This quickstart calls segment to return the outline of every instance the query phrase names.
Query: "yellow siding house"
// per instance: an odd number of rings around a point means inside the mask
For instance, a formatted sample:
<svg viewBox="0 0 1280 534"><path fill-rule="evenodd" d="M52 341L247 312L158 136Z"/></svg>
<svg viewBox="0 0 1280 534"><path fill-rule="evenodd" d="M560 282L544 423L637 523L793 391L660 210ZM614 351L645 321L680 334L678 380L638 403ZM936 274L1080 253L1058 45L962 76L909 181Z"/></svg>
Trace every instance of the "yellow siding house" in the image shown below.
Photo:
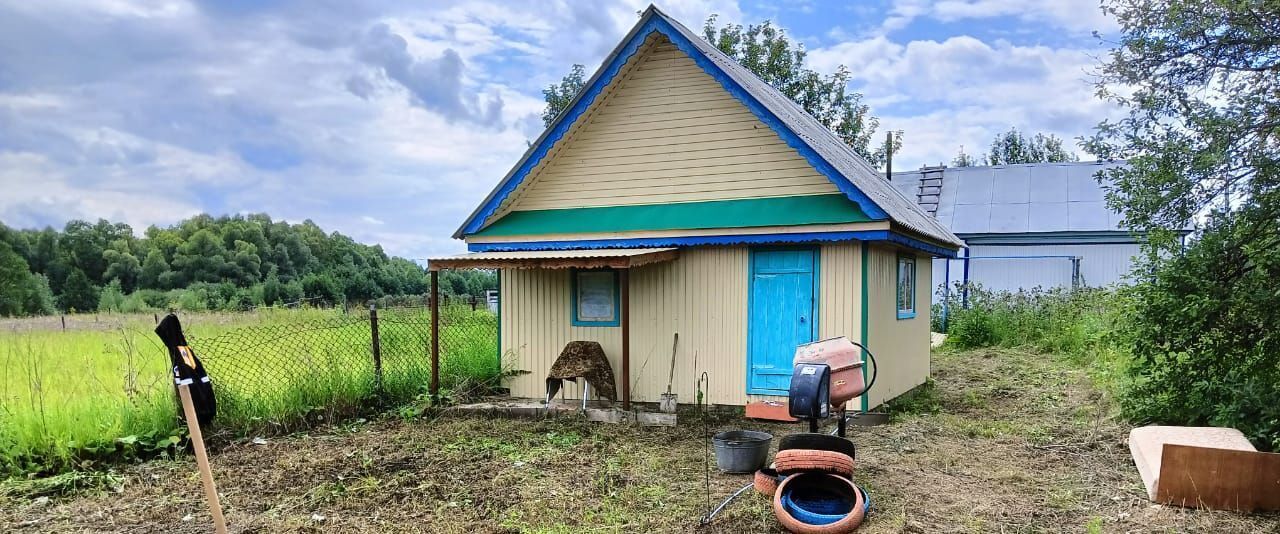
<svg viewBox="0 0 1280 534"><path fill-rule="evenodd" d="M879 379L860 408L877 405L924 382L929 372L930 257L954 257L962 243L799 106L656 8L650 7L577 96L458 230L471 253L429 261L431 270L477 267L500 269L500 343L504 367L529 372L509 380L513 397L543 398L546 372L567 342L577 340L599 341L611 362L624 404L657 401L673 374L672 390L686 403L695 400L697 378L709 374L708 402L740 406L757 399L786 395L796 344L842 335L866 344L879 359ZM675 334L679 338L673 371L671 352Z"/></svg>

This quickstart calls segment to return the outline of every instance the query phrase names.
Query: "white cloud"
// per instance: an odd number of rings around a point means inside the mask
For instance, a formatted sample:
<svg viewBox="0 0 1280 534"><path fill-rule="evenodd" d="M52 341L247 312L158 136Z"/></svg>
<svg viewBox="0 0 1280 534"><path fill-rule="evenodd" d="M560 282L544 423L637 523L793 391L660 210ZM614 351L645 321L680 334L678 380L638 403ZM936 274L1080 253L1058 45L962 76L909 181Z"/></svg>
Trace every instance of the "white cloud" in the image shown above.
<svg viewBox="0 0 1280 534"><path fill-rule="evenodd" d="M881 31L890 32L903 29L917 18L928 17L944 22L985 19L1000 17L1014 17L1024 22L1040 22L1075 32L1110 31L1117 29L1116 21L1104 15L1098 3L1087 0L895 0L890 9L890 13L881 26Z"/></svg>
<svg viewBox="0 0 1280 534"><path fill-rule="evenodd" d="M4 194L0 196L0 219L10 226L25 227L60 226L64 221L76 218L94 220L100 217L129 224L138 232L151 224L169 224L176 220L200 213L198 199L165 191L138 188L126 183L113 187L85 186L69 175L62 172L60 166L37 154L19 154L0 152L0 184L4 184Z"/></svg>
<svg viewBox="0 0 1280 534"><path fill-rule="evenodd" d="M361 221L374 225L384 225L385 223L384 221L368 215L361 216Z"/></svg>
<svg viewBox="0 0 1280 534"><path fill-rule="evenodd" d="M1089 133L1097 122L1115 112L1114 108L1096 98L1089 74L1095 61L1093 50L1016 45L1002 39L989 43L964 34L943 40L918 40L900 44L882 36L837 44L810 52L811 65L828 72L840 64L851 65L852 87L863 93L884 128L905 131L905 144L897 161L908 166L949 162L963 144L968 154L981 153L995 134L1014 126L1024 131L1054 133L1074 146L1074 138Z"/></svg>

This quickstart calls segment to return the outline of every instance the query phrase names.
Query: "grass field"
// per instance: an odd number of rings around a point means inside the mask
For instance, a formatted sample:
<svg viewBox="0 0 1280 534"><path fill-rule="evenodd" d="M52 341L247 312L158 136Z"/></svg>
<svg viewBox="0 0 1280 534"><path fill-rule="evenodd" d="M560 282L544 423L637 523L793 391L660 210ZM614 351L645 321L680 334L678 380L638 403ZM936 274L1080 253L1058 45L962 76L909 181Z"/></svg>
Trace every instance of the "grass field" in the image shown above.
<svg viewBox="0 0 1280 534"><path fill-rule="evenodd" d="M710 467L710 496L704 494L704 427L697 416L682 413L680 427L655 428L589 423L575 419L527 420L469 416L392 417L333 426L256 443L245 440L222 447L210 459L233 532L531 532L778 532L768 500L748 491L705 528L697 524L708 500L714 505L751 480L749 476L720 474ZM890 425L850 429L858 450L855 480L868 489L876 509L859 533L1008 532L1280 532L1280 515L1247 515L1151 505L1124 442L1129 426L1114 417L1112 404L1081 367L1064 357L1008 349L935 353L933 387L900 406ZM191 457L134 465L109 473L75 473L52 479L0 483L0 531L81 532L208 532L210 522ZM710 431L738 428L765 430L779 436L803 429L800 424L772 424L719 417L710 421Z"/></svg>
<svg viewBox="0 0 1280 534"><path fill-rule="evenodd" d="M170 448L178 439L167 352L153 332L155 318L151 315L98 317L93 323L79 316L64 330L57 318L0 322L0 473L51 472L86 466L84 462L152 454ZM213 438L252 434L278 434L360 412L374 404L404 402L423 392L429 378L429 316L421 310L381 311L379 332L383 369L381 389L377 387L371 350L372 338L367 315L344 315L338 310L267 310L243 314L183 314L189 341L204 361L216 387L220 411ZM443 388L455 390L477 383L489 383L497 376L496 316L459 307L443 314L441 379Z"/></svg>

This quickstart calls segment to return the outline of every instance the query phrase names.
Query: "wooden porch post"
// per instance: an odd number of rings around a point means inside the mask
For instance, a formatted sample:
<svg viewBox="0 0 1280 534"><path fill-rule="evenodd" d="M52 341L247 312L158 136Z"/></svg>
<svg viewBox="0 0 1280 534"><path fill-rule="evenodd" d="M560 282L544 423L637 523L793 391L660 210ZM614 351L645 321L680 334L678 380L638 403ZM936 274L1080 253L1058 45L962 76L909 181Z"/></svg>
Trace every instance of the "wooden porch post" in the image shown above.
<svg viewBox="0 0 1280 534"><path fill-rule="evenodd" d="M440 315L439 274L438 270L430 270L431 286L430 304L431 308L431 371L430 392L433 402L438 400L439 384L439 329Z"/></svg>
<svg viewBox="0 0 1280 534"><path fill-rule="evenodd" d="M630 390L630 346L629 311L629 268L622 268L619 274L620 291L621 295L620 312L622 347L621 359L622 391L623 410L630 410L631 395Z"/></svg>

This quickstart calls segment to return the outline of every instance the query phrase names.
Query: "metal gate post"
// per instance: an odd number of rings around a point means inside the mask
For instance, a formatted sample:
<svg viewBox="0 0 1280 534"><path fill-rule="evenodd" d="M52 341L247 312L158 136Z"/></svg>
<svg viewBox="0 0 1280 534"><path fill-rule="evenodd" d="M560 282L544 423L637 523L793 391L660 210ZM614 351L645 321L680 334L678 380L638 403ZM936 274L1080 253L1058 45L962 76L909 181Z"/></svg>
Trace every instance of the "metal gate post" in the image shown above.
<svg viewBox="0 0 1280 534"><path fill-rule="evenodd" d="M950 264L951 258L944 258L944 268L943 301L941 323L941 328L944 334L948 330L949 300L949 280Z"/></svg>

